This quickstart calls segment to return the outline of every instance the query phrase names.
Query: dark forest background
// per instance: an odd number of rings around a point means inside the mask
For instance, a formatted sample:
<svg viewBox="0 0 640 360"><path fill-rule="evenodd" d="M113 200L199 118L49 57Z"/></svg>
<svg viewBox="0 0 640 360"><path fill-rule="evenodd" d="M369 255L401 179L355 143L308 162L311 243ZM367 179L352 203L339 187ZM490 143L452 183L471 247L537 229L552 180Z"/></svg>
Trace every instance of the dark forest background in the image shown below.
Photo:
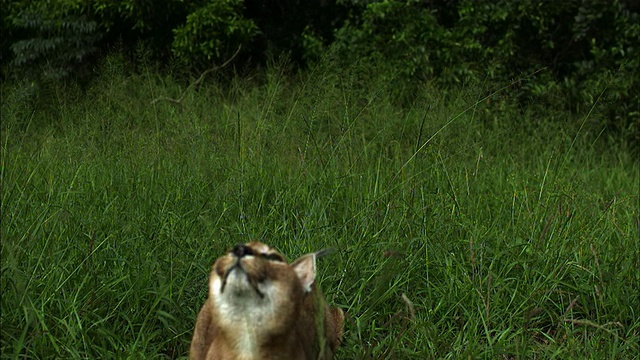
<svg viewBox="0 0 640 360"><path fill-rule="evenodd" d="M285 54L297 69L307 69L320 59L330 58L336 68L358 64L368 76L385 77L398 89L398 97L403 104L411 104L413 89L428 80L446 86L461 84L483 84L485 88L528 77L526 82L516 83L511 94L519 103L566 109L573 112L588 111L597 100L598 120L616 137L637 141L640 130L639 94L640 42L639 2L629 0L511 1L480 0L384 1L343 0L339 1L171 0L65 0L29 2L2 0L2 81L29 80L36 84L73 81L90 82L96 65L110 53L123 53L133 69L151 65L161 72L168 72L186 80L228 60L239 49L226 73L230 76L253 74L271 60Z"/></svg>

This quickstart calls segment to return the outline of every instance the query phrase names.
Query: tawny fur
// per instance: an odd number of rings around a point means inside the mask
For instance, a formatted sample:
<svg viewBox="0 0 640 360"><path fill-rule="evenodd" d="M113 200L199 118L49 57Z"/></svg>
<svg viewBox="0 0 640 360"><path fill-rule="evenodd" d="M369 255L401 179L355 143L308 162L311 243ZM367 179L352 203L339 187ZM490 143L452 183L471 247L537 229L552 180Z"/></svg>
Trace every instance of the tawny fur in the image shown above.
<svg viewBox="0 0 640 360"><path fill-rule="evenodd" d="M258 242L236 246L231 252L217 260L212 268L209 281L209 296L198 315L190 349L190 360L331 360L341 340L344 317L342 310L327 305L320 291L315 285L315 254L308 254L288 265L282 255L266 245Z"/></svg>

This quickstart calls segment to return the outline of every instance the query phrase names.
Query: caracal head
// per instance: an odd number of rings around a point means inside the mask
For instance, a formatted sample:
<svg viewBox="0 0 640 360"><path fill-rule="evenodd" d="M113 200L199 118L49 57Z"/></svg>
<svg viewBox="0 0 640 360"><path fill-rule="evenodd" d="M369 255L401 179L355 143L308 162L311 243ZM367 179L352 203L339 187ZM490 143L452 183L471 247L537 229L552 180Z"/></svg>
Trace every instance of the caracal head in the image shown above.
<svg viewBox="0 0 640 360"><path fill-rule="evenodd" d="M300 299L312 290L316 273L316 254L307 254L289 265L281 253L263 243L252 242L237 245L227 254L219 258L213 266L209 284L209 296L219 315L222 327L239 325L238 323L249 322L254 326L258 326L266 332L278 332L279 328L285 328L290 326L289 322L295 320L294 315L299 311Z"/></svg>

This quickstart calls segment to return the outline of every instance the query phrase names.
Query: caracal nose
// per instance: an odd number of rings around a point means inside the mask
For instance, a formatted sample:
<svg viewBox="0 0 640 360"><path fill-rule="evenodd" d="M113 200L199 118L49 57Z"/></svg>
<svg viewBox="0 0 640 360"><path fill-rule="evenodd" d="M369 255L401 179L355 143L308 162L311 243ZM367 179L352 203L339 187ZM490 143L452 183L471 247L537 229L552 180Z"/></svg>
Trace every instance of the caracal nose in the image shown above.
<svg viewBox="0 0 640 360"><path fill-rule="evenodd" d="M236 244L232 250L232 252L236 257L241 258L248 255L253 255L253 252L251 248L243 244Z"/></svg>

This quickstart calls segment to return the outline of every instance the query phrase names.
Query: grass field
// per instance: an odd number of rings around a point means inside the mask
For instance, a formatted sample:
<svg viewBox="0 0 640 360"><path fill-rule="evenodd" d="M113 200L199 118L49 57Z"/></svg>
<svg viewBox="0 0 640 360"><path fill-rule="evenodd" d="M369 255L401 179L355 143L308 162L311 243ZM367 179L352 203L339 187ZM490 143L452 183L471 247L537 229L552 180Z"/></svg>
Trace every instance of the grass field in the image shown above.
<svg viewBox="0 0 640 360"><path fill-rule="evenodd" d="M573 114L514 106L506 89L485 100L487 89L465 88L444 92L426 85L409 108L396 105L385 81L361 81L355 73L319 70L306 77L281 76L276 66L257 86L239 80L223 86L208 85L186 93L180 104L154 98L178 98L186 86L152 73L131 76L117 57L104 64L100 78L80 97L77 90L49 91L40 103L27 102L20 85L2 87L2 239L1 356L8 359L63 358L185 358L195 317L206 296L206 280L211 263L232 245L257 238L280 249L291 258L329 246L340 250L319 261L320 283L330 302L343 308L347 315L344 341L338 359L586 359L632 359L640 352L640 302L638 294L639 166L623 145L608 140L588 114Z"/></svg>

